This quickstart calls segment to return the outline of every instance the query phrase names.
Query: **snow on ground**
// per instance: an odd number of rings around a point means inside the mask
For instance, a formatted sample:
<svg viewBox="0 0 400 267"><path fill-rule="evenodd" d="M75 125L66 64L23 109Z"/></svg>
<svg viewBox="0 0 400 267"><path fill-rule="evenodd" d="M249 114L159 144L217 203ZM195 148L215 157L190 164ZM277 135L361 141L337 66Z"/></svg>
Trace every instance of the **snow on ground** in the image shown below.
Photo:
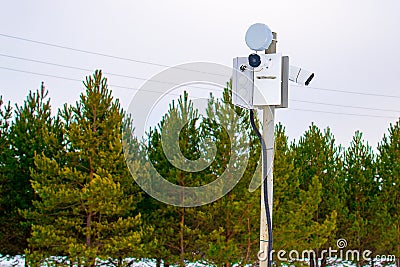
<svg viewBox="0 0 400 267"><path fill-rule="evenodd" d="M9 259L1 258L1 254L0 256L0 267L24 267L25 261L24 257L18 256ZM156 267L156 261L154 260L141 260L143 261L136 262L131 266L133 267ZM188 263L187 266L190 267L210 267L201 263ZM110 266L108 265L103 265L106 266Z"/></svg>
<svg viewBox="0 0 400 267"><path fill-rule="evenodd" d="M2 259L0 254L0 267L24 267L25 261L24 257L19 256L13 257L9 259L3 258ZM143 260L133 264L132 267L156 267L156 263L155 260ZM327 266L342 267L356 267L357 265L351 262L347 261L344 261L338 260L334 262L333 262ZM394 264L388 264L384 262L375 262L374 266L377 267L395 267L397 266L393 263ZM211 267L211 266L200 263L189 263L188 262L187 267ZM367 267L371 267L371 265L364 265ZM287 264L288 265L285 265L289 267L293 265Z"/></svg>

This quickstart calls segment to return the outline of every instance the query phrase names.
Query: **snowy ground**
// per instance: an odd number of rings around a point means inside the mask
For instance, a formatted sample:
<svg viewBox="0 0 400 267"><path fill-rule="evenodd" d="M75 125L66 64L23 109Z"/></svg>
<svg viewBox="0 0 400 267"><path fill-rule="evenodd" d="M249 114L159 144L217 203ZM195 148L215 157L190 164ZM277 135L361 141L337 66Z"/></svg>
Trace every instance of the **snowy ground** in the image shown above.
<svg viewBox="0 0 400 267"><path fill-rule="evenodd" d="M24 267L24 265L25 261L23 257L13 257L15 258L7 259L1 259L0 257L0 267ZM132 267L156 267L156 262L153 260L145 260L143 261L137 262L132 265ZM209 266L199 263L190 263L186 266L191 267L207 267ZM103 265L106 266L110 266L108 265Z"/></svg>
<svg viewBox="0 0 400 267"><path fill-rule="evenodd" d="M18 256L10 259L8 259L0 258L0 267L24 267L24 265L25 261L23 257ZM156 267L156 262L153 260L145 260L143 261L137 262L132 265L132 267ZM348 262L337 260L336 262L328 265L328 266L343 267L356 267L356 264L352 263L353 262ZM385 263L375 262L374 266L377 267L396 267L396 265L394 264L389 264ZM186 266L191 267L210 267L210 266L199 263L190 263ZM370 267L370 265L366 265L366 267ZM291 266L289 263L287 266Z"/></svg>

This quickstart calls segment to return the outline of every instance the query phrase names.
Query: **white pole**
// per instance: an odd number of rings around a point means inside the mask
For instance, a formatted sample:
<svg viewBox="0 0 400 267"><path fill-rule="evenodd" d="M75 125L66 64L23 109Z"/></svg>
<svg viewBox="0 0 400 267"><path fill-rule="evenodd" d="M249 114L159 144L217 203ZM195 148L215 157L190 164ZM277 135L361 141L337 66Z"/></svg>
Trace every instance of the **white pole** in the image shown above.
<svg viewBox="0 0 400 267"><path fill-rule="evenodd" d="M263 188L265 182L267 183L269 208L270 212L271 220L272 223L273 194L273 170L274 148L274 132L275 124L274 126L275 106L268 106L263 109L263 138L266 145L267 151L266 150L267 164L266 168L268 173L262 173L262 179L267 176L267 179L263 181L261 192L261 212L260 223L261 221L260 230L260 251L265 252L259 256L266 260L260 261L260 267L266 267L267 265L268 242L269 238L268 233L268 229L266 213L264 202L264 197L265 199Z"/></svg>
<svg viewBox="0 0 400 267"><path fill-rule="evenodd" d="M268 200L270 215L270 220L272 225L273 192L273 171L274 149L274 144L275 140L274 131L275 126L274 122L275 112L275 106L266 106L263 110L263 138L266 145L267 151L263 151L266 155L267 160L266 161L267 166L263 166L262 178L261 195L261 203L260 226L260 251L265 253L258 255L261 256L260 263L260 267L267 267L268 263L268 250L269 252L268 243L269 238L268 233L268 229L266 213L264 202L264 192L263 187L265 182L267 183L268 195ZM277 36L275 32L273 34L274 39L271 44L269 48L264 52L267 54L276 53L276 48ZM264 182L264 177L268 177ZM267 173L263 173L265 169Z"/></svg>

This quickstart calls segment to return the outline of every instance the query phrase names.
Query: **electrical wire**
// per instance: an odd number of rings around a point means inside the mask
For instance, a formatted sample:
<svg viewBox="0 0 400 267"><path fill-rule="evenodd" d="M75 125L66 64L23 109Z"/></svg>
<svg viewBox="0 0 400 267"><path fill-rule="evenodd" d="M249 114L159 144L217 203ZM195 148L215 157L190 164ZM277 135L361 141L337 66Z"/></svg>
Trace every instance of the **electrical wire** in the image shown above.
<svg viewBox="0 0 400 267"><path fill-rule="evenodd" d="M42 45L52 47L68 50L82 53L87 54L99 56L120 60L137 63L149 65L166 68L174 68L187 71L201 73L208 74L216 76L224 76L226 75L207 72L196 70L189 69L175 66L173 66L146 61L112 55L103 53L95 52L87 50L79 49L66 46L48 43L49 42L38 41L30 39L14 36L0 33L0 36L4 37L18 40Z"/></svg>
<svg viewBox="0 0 400 267"><path fill-rule="evenodd" d="M42 76L55 78L60 79L73 81L77 81L82 82L82 80L71 78L60 76L47 74L35 72L23 70L6 67L4 67L0 66L0 69L2 69L17 72L30 74Z"/></svg>
<svg viewBox="0 0 400 267"><path fill-rule="evenodd" d="M2 69L17 72L31 74L41 76L50 77L60 79L68 80L73 81L82 82L82 80L61 76L54 75L41 73L23 70L5 67L0 66L0 69ZM158 91L146 90L137 88L124 86L109 84L110 87L112 87L130 90L137 91L142 90L148 92L161 93ZM201 87L195 87L205 90L209 90L209 89ZM195 88L194 86L188 85L186 86L191 88L191 87ZM178 94L168 93L169 94L173 95L177 95ZM178 85L178 84L171 83L171 84Z"/></svg>
<svg viewBox="0 0 400 267"><path fill-rule="evenodd" d="M0 33L0 36L7 38L38 44L72 51L88 54L100 56L114 59L127 61L137 63L169 68L173 67L173 66L146 61L123 57L106 54L87 50L79 49L61 45L53 44L46 42L34 40L6 34ZM317 87L295 85L293 84L292 86L303 88L307 88L315 90L344 93L348 94L352 94L370 96L383 97L396 98L400 99L400 96L394 95L380 94L370 93L366 93L354 91L350 91ZM174 68L185 70L188 71L204 73L219 76L225 76L220 74L211 73L194 70L177 67Z"/></svg>
<svg viewBox="0 0 400 267"><path fill-rule="evenodd" d="M317 90L323 91L336 92L350 94L362 95L367 96L383 97L392 98L396 98L400 99L400 96L394 95L379 94L371 93L365 93L354 91L348 91L336 89L332 89L317 87L307 86L303 86L294 84L290 85L293 86L301 88Z"/></svg>
<svg viewBox="0 0 400 267"><path fill-rule="evenodd" d="M268 254L267 258L268 262L268 267L272 267L272 252L273 240L272 229L271 212L269 208L268 192L267 181L268 172L267 165L267 148L264 140L256 125L254 117L254 112L251 108L250 113L250 119L251 125L259 140L261 144L262 148L262 153L263 175L265 175L263 181L264 204L265 206L267 223L268 233Z"/></svg>
<svg viewBox="0 0 400 267"><path fill-rule="evenodd" d="M19 60L31 62L38 63L46 65L55 66L65 68L91 72L94 70L86 68L85 68L66 65L55 63L44 61L39 60L13 56L12 55L0 54L0 56ZM154 79L148 80L150 79L135 76L120 74L113 73L107 72L102 72L106 75L132 79L152 82L166 84L175 85L173 86L180 85L180 84L175 83L171 82L155 80ZM196 86L191 85L187 87L202 89L200 90L209 90L207 88Z"/></svg>
<svg viewBox="0 0 400 267"><path fill-rule="evenodd" d="M0 53L0 56L19 60L31 62L48 65L71 69L86 71L93 71L93 70L86 68L79 67L66 65L33 59L23 57L19 57ZM400 110L386 109L375 108L355 106L351 105L345 105L335 104L320 102L308 101L304 100L290 99L291 101L296 102L315 104L321 105L332 106L351 108L361 109L366 110L383 111L392 112L400 112ZM112 73L108 72L103 73L107 75L119 77L132 79L144 81L149 81L148 79L140 77L128 75ZM152 79L151 82L161 83L175 85L180 85L175 83L164 81L160 81ZM191 88L197 88L203 90L210 90L207 88L190 85Z"/></svg>
<svg viewBox="0 0 400 267"><path fill-rule="evenodd" d="M167 65L156 63L145 61L128 58L117 56L102 53L96 52L80 49L54 44L53 44L46 42L29 39L0 33L0 36L2 36L7 38L14 39L27 42L38 44L46 46L58 48L73 51L88 54L100 56L115 59L133 62L143 64L152 65L160 67L172 67Z"/></svg>
<svg viewBox="0 0 400 267"><path fill-rule="evenodd" d="M335 104L320 102L309 101L303 100L294 99L290 99L291 101L296 102L306 103L322 105L332 106L339 107L352 108L368 110L380 111L395 112L400 112L400 110L386 109L374 108L357 106L347 105Z"/></svg>
<svg viewBox="0 0 400 267"><path fill-rule="evenodd" d="M5 67L0 66L0 69L17 72L29 74L54 78L73 81L78 82L82 82L82 80L78 79L71 78L63 76L41 73L30 71L17 69L13 68ZM393 119L391 118L396 118L398 117L390 116L368 115L364 114L346 113L336 112L322 111L318 110L302 109L294 108L290 108L290 110L304 111L308 112L319 113L323 113L339 115L343 115L356 116L367 117L386 118ZM118 85L109 84L110 87L125 89L130 90L137 91L141 90L149 92L159 93L158 91L154 91L124 86ZM180 96L179 94L172 93L168 93L165 95L169 95ZM212 89L201 88L203 87L197 87L205 90L209 90L210 91ZM359 108L361 107L352 106L352 108ZM187 87L195 87L190 85ZM325 103L319 103L322 104L327 104ZM216 91L215 89L212 91ZM294 100L297 101L299 100Z"/></svg>
<svg viewBox="0 0 400 267"><path fill-rule="evenodd" d="M376 115L362 114L350 113L336 112L324 111L308 109L304 109L290 108L290 110L294 110L301 111L317 113L332 114L339 115L354 116L367 117L384 118L397 119L400 117L390 116L384 116Z"/></svg>
<svg viewBox="0 0 400 267"><path fill-rule="evenodd" d="M46 74L29 71L22 70L5 67L1 67L0 65L0 69L2 69L17 72L31 74L35 75L48 77L66 80L78 82L82 82L82 80L72 78L61 76ZM135 88L131 87L123 86L118 85L108 84L109 87L118 88L136 91L142 90L142 89ZM170 93L165 94L168 95L181 96L180 94ZM160 93L159 91L143 90L143 91L149 92Z"/></svg>

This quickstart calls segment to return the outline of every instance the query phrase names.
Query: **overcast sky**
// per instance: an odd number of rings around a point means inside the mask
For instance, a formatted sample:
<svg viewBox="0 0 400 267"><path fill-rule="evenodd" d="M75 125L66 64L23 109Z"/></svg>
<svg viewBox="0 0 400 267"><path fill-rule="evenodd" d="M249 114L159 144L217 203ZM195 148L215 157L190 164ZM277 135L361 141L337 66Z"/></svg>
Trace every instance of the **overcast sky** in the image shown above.
<svg viewBox="0 0 400 267"><path fill-rule="evenodd" d="M239 1L206 0L198 1L134 1L108 0L60 1L48 0L22 1L2 1L0 21L0 93L6 100L21 103L29 91L39 88L41 81L45 82L55 108L66 102L73 103L82 91L82 84L76 81L20 72L24 71L82 80L96 68L110 73L149 78L165 68L159 66L109 58L38 44L4 36L5 35L126 58L171 66L184 63L200 61L213 62L230 66L233 57L247 56L250 52L244 41L245 32L250 25L256 22L262 22L278 33L278 51L290 57L291 64L298 65L315 72L316 76L310 88L290 87L290 108L276 111L276 120L284 124L291 139L298 139L313 122L321 128L330 127L340 145L347 146L356 130L362 131L366 140L375 147L389 127L400 115L400 89L398 81L400 70L400 20L399 16L400 0L345 0L323 1L319 0ZM140 87L144 81L108 75L110 84L136 88ZM136 91L127 89L111 87L115 96L119 98L126 108ZM10 57L17 57L92 70L86 71L37 63ZM334 91L318 90L318 88L361 93L353 94ZM386 96L372 96L367 94L377 94ZM323 104L302 102L298 101L318 102Z"/></svg>

